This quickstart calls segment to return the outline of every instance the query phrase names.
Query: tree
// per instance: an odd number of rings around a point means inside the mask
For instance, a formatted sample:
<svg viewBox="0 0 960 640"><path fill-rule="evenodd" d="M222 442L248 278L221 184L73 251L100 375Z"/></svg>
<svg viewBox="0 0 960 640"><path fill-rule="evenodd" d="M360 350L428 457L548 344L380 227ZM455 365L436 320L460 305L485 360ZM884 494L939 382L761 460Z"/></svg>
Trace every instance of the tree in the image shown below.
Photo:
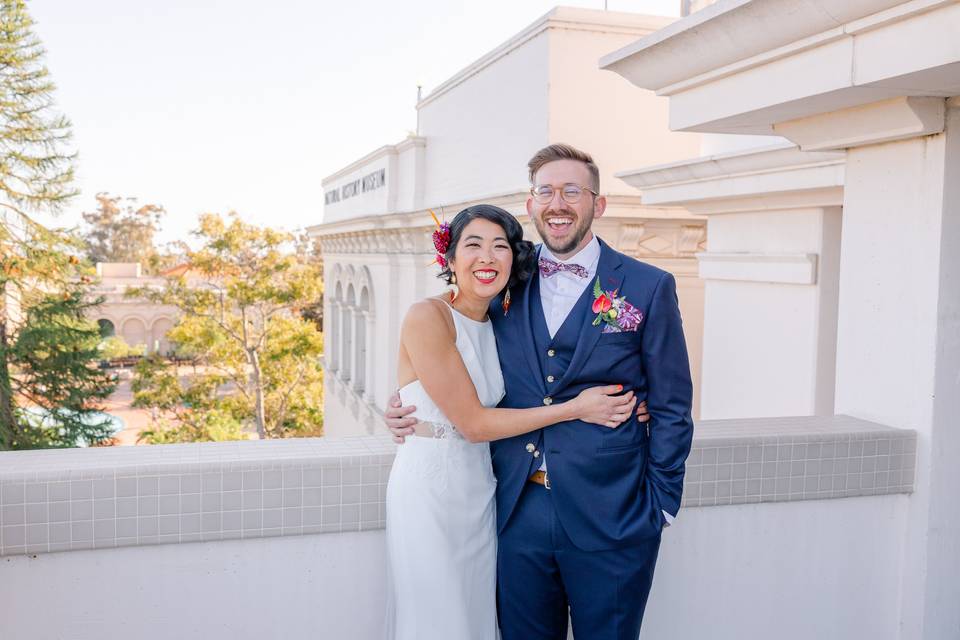
<svg viewBox="0 0 960 640"><path fill-rule="evenodd" d="M319 248L319 242L305 233L301 233L295 237L295 253L299 261L304 264L310 264L317 269L318 278L323 281L323 265L322 254ZM314 323L319 331L323 333L323 296L322 291L320 296L313 304L305 306L300 310L301 317Z"/></svg>
<svg viewBox="0 0 960 640"><path fill-rule="evenodd" d="M188 253L188 272L170 280L163 291L139 289L126 294L178 307L182 315L169 334L180 355L189 355L197 364L197 372L181 378L173 366L150 361L138 368L135 384L135 405L156 409L169 424L162 438L209 439L210 420L222 433L231 420L240 425L253 425L260 439L322 433L322 335L314 323L303 318L300 313L316 304L322 294L321 275L317 264L298 260L289 234L243 223L234 213L226 220L217 214L202 215L197 236L203 247Z"/></svg>
<svg viewBox="0 0 960 640"><path fill-rule="evenodd" d="M91 310L99 301L88 301L84 286L71 285L64 292L43 295L28 307L25 321L7 355L12 368L17 374L10 379L13 395L24 400L17 409L18 429L8 448L35 448L94 444L110 439L113 433L112 422L100 412L101 404L115 389L115 381L112 375L91 365L101 358L99 326L87 318Z"/></svg>
<svg viewBox="0 0 960 640"><path fill-rule="evenodd" d="M97 193L96 198L98 204L95 211L82 213L87 226L84 232L87 245L86 250L87 256L91 262L140 262L149 268L157 266L161 256L154 244L155 236L159 229L159 224L166 212L162 206L154 204L138 206L135 198L113 197L106 193Z"/></svg>
<svg viewBox="0 0 960 640"><path fill-rule="evenodd" d="M0 0L0 192L6 201L5 206L21 214L26 210L57 210L77 193L72 187L74 154L67 153L64 149L71 136L71 125L65 117L53 111L53 92L55 88L42 61L45 52L38 38L32 31L33 22L26 9L25 0Z"/></svg>
<svg viewBox="0 0 960 640"><path fill-rule="evenodd" d="M101 357L108 360L124 358L132 356L143 356L145 351L145 345L130 346L121 336L116 335L112 335L101 339L99 347Z"/></svg>
<svg viewBox="0 0 960 640"><path fill-rule="evenodd" d="M0 0L0 449L72 445L82 440L91 443L103 440L103 426L91 418L98 402L112 390L112 382L91 366L96 357L95 343L91 349L89 329L81 317L90 304L82 295L88 284L76 254L76 239L64 231L46 228L34 221L27 212L42 211L56 214L76 192L72 187L74 155L66 149L70 136L70 122L53 110L53 84L42 62L44 50L34 33L24 0Z"/></svg>

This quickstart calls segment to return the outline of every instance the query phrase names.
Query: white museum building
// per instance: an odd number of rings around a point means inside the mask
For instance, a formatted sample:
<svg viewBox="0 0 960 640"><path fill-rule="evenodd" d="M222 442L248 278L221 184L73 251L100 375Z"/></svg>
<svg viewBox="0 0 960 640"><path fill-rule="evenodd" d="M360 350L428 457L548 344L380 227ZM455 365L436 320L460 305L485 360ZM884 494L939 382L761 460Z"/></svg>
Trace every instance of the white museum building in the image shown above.
<svg viewBox="0 0 960 640"><path fill-rule="evenodd" d="M665 532L644 623L643 640L709 639L956 640L960 633L960 357L960 0L724 0L683 3L693 11L679 20L558 8L421 99L418 135L382 148L325 179L325 217L309 232L322 243L327 281L327 437L316 439L0 454L0 634L7 638L381 638L384 594L384 495L395 447L376 423L393 386L398 322L411 302L441 289L433 275L429 207L448 215L473 202L493 202L517 214L525 227L526 159L549 142L565 141L595 153L612 210L598 222L598 233L622 251L676 272L698 379L698 415L679 517Z"/></svg>

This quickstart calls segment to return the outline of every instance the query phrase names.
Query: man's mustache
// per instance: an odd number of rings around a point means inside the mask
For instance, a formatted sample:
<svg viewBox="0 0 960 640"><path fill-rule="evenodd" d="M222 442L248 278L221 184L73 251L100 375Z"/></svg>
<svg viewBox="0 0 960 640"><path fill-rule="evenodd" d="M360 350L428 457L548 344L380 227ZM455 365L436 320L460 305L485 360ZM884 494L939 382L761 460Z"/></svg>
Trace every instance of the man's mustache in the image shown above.
<svg viewBox="0 0 960 640"><path fill-rule="evenodd" d="M553 209L549 209L542 214L541 213L541 218L546 218L550 216L557 216L561 215L573 218L577 218L576 213L570 210L564 209L557 210Z"/></svg>

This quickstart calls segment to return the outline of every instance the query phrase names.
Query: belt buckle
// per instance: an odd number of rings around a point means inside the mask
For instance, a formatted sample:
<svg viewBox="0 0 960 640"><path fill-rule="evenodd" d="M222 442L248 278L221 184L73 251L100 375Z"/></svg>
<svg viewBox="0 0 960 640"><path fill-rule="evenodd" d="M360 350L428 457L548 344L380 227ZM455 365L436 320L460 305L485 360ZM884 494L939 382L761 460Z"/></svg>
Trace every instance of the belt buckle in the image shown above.
<svg viewBox="0 0 960 640"><path fill-rule="evenodd" d="M548 474L545 470L544 475L544 485L547 490L551 490L551 485Z"/></svg>

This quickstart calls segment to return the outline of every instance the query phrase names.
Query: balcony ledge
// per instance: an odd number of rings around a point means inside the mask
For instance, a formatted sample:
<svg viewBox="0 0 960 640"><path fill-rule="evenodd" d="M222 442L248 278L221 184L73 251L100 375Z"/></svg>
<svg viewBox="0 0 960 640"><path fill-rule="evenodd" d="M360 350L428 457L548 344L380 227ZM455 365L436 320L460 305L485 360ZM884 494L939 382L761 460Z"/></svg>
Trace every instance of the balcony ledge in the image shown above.
<svg viewBox="0 0 960 640"><path fill-rule="evenodd" d="M141 447L0 452L0 556L148 545L375 530L385 527L385 490L396 446L387 436L356 436L348 437L167 445ZM916 463L916 433L840 415L825 417L791 417L701 421L697 426L692 451L688 460L682 507L687 508L756 503L814 500L913 492Z"/></svg>

